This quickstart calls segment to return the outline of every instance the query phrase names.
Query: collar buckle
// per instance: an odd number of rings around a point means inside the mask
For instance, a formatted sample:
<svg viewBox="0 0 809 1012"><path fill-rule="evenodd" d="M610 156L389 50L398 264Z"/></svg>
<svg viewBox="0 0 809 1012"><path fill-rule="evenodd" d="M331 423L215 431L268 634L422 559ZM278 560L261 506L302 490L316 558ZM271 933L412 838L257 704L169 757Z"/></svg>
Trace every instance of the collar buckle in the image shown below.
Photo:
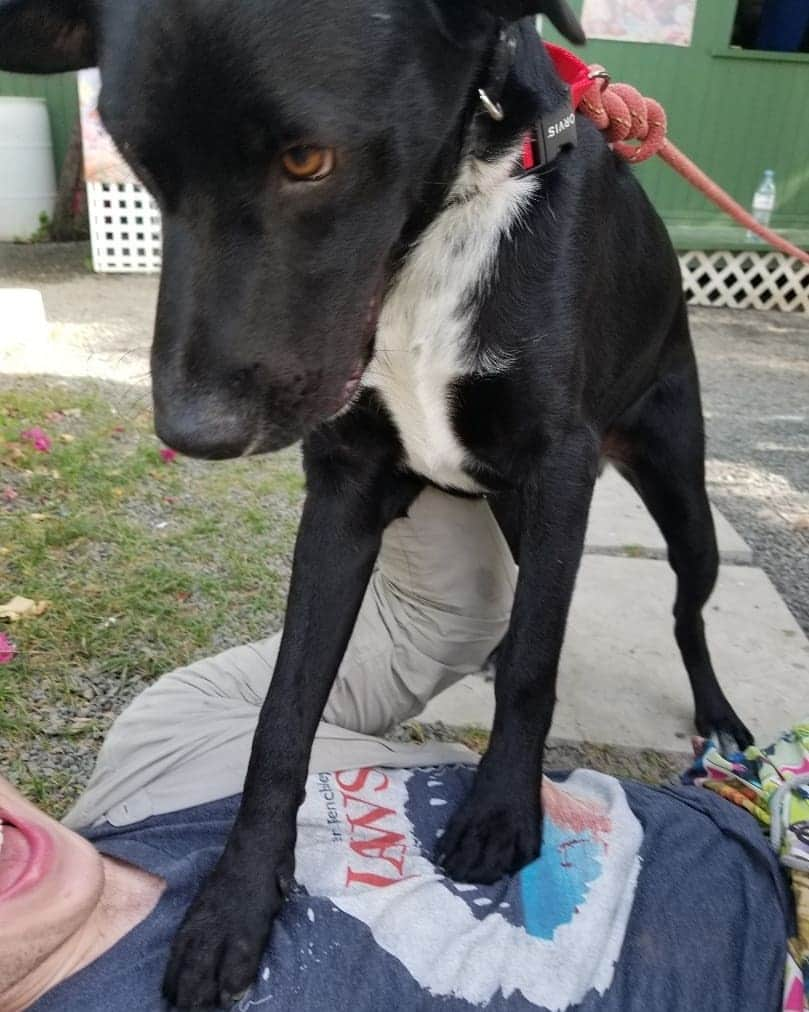
<svg viewBox="0 0 809 1012"><path fill-rule="evenodd" d="M526 174L552 163L564 149L575 147L577 142L576 115L571 101L567 100L548 115L539 120L535 128L525 139L523 150L522 167Z"/></svg>

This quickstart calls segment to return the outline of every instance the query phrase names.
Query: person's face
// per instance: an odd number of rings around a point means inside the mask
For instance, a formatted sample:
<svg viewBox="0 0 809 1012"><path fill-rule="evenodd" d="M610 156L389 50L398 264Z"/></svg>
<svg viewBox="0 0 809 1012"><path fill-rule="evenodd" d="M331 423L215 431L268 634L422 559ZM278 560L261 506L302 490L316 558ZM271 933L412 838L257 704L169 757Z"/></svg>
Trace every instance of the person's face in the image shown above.
<svg viewBox="0 0 809 1012"><path fill-rule="evenodd" d="M0 821L2 825L2 843L0 847L0 1007L3 994L32 973L73 936L97 906L104 885L104 869L101 856L90 843L46 815L29 802L4 778L0 776Z"/></svg>

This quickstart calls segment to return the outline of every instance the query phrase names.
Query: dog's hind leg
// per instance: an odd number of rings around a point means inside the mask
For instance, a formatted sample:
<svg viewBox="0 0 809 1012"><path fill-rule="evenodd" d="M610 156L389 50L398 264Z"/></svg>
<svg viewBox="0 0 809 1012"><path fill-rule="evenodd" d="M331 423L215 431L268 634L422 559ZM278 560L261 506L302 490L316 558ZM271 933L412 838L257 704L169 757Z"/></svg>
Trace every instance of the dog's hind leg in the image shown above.
<svg viewBox="0 0 809 1012"><path fill-rule="evenodd" d="M743 748L752 743L751 735L726 698L715 674L706 640L702 611L716 583L719 559L713 520L705 487L705 439L696 364L689 347L687 358L676 370L659 380L607 436L607 455L612 444L620 447L620 457L613 462L638 492L667 541L669 561L678 579L674 611L676 639L691 683L695 704L695 724L700 735L717 737L723 748Z"/></svg>

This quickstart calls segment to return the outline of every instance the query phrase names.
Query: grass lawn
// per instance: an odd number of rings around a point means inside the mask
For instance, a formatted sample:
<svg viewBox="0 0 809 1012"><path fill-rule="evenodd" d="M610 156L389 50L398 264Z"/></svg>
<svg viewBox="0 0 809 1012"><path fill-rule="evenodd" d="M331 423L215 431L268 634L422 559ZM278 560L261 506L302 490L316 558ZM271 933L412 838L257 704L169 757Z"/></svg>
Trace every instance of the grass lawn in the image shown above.
<svg viewBox="0 0 809 1012"><path fill-rule="evenodd" d="M0 667L0 766L31 795L59 814L76 795L110 720L137 691L161 673L187 661L269 633L280 626L303 487L297 449L267 458L212 464L183 459L164 461L152 425L147 392L108 384L0 378L0 605L15 595L51 602L43 616L0 626L17 646L17 657ZM20 434L39 426L52 440L50 452L39 452Z"/></svg>

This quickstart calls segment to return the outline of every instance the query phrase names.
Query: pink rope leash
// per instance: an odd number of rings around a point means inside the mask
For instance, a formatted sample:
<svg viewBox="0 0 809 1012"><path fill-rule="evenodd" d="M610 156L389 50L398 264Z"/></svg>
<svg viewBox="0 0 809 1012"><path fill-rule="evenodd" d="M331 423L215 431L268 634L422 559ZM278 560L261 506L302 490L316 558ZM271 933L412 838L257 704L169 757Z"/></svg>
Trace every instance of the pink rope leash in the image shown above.
<svg viewBox="0 0 809 1012"><path fill-rule="evenodd" d="M671 142L667 136L667 117L664 109L657 101L643 96L632 86L621 83L611 84L604 68L594 64L590 69L591 84L584 92L579 103L579 110L589 117L606 136L618 155L630 163L637 164L658 155L685 179L723 211L778 250L809 265L809 254L758 221ZM629 139L639 141L637 145L626 143Z"/></svg>

